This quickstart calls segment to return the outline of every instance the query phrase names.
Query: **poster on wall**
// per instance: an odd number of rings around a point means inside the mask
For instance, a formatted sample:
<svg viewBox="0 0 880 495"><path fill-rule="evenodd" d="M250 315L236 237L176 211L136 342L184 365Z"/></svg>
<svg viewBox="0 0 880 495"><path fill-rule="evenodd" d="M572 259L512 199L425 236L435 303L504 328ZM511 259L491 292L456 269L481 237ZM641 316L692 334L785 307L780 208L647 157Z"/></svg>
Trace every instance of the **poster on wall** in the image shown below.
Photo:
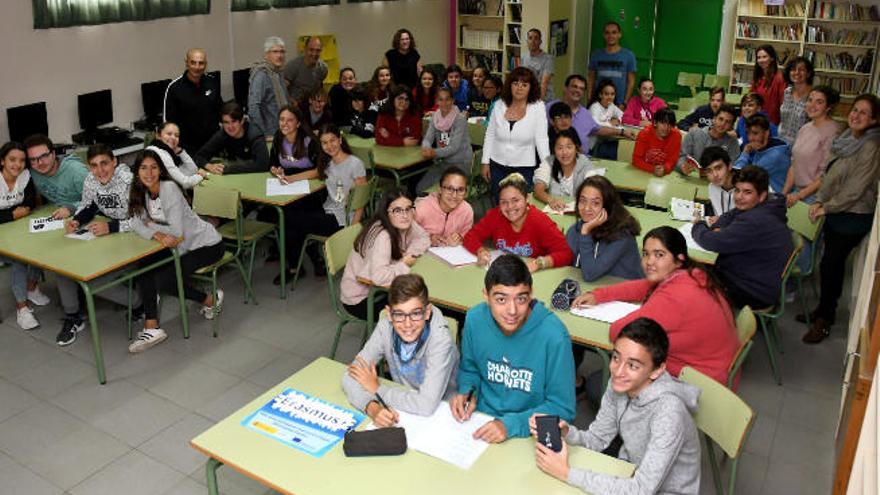
<svg viewBox="0 0 880 495"><path fill-rule="evenodd" d="M569 34L569 20L564 20L552 21L550 25L549 52L556 56L561 56L567 53Z"/></svg>

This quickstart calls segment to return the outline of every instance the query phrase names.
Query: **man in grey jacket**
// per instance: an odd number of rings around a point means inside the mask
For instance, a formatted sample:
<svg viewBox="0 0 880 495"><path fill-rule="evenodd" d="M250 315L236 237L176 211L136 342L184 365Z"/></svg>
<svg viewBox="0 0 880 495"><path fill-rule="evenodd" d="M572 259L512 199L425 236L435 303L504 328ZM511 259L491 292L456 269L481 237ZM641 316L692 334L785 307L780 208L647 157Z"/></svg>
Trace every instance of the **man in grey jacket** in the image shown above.
<svg viewBox="0 0 880 495"><path fill-rule="evenodd" d="M647 494L698 494L701 474L699 437L692 416L696 411L700 389L679 381L667 373L665 365L669 344L665 331L655 321L640 317L624 327L615 342L610 366L611 377L596 418L587 431L582 431L560 420L560 425L565 441L559 454L536 442L536 464L546 473L590 493ZM568 466L568 444L579 445L597 451L603 451L618 434L623 440L619 458L637 465L633 477L625 479ZM530 428L535 436L535 416L530 419Z"/></svg>
<svg viewBox="0 0 880 495"><path fill-rule="evenodd" d="M459 354L442 313L428 302L428 290L421 276L413 274L399 275L392 281L389 292L388 316L381 319L366 344L349 367L341 382L350 404L367 413L379 427L393 426L400 418L395 409L422 416L432 415L442 400L452 394L456 387ZM383 358L387 362L393 381L405 387L390 387L379 383L375 365Z"/></svg>
<svg viewBox="0 0 880 495"><path fill-rule="evenodd" d="M281 71L284 65L286 53L285 42L277 36L269 36L264 42L264 58L251 66L249 78L248 103L247 108L250 121L266 138L271 138L278 129L278 116L280 109L288 104L287 94Z"/></svg>

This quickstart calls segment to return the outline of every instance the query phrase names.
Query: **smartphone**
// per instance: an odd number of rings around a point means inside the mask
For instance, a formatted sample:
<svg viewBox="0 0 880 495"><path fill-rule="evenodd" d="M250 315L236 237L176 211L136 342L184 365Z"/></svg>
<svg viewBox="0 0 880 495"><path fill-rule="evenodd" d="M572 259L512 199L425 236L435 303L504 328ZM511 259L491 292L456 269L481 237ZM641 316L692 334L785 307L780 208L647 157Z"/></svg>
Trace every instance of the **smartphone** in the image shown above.
<svg viewBox="0 0 880 495"><path fill-rule="evenodd" d="M555 452L560 452L562 448L561 432L559 426L559 417L555 415L545 415L536 417L537 440L547 447Z"/></svg>

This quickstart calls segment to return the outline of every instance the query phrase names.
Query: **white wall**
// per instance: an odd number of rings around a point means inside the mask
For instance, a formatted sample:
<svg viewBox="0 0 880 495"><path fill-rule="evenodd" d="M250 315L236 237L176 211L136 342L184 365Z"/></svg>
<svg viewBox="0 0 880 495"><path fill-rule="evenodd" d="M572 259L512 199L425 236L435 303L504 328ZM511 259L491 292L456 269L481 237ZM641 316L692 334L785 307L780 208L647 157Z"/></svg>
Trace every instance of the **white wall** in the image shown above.
<svg viewBox="0 0 880 495"><path fill-rule="evenodd" d="M229 13L229 0L212 0L211 14L141 22L42 30L33 30L31 2L4 2L0 26L0 130L0 142L9 139L5 108L40 101L47 101L50 137L57 142L70 142L70 135L79 130L75 95L107 88L113 91L115 125L125 127L142 116L140 86L142 82L174 77L182 73L184 53L188 47L198 46L207 50L209 70L222 70L223 96L232 97L232 70L246 67L262 56L262 41L268 35L279 35L288 42L288 55L292 58L297 36L308 34L335 34L342 64L354 66L361 80L368 79L390 44L393 33L401 26L413 31L423 62L446 62L448 45L449 0L405 0L238 13Z"/></svg>

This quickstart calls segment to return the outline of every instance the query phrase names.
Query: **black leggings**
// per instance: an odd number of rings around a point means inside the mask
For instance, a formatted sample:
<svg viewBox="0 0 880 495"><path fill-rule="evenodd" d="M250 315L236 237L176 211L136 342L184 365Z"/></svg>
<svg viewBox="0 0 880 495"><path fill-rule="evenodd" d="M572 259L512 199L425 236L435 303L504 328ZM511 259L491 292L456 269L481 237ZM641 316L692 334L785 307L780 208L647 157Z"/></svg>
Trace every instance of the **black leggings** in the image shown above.
<svg viewBox="0 0 880 495"><path fill-rule="evenodd" d="M161 292L177 296L177 283L174 264L168 263L139 277L139 284L143 302L144 313L147 320L158 320L157 295ZM202 303L206 297L205 293L187 284L186 279L198 269L213 264L221 259L225 251L225 244L221 241L213 245L202 247L186 253L180 257L181 272L184 279L184 294L186 299ZM164 250L140 262L142 266L150 264L167 257L169 253Z"/></svg>
<svg viewBox="0 0 880 495"><path fill-rule="evenodd" d="M307 236L311 234L325 236L329 236L341 229L335 216L328 214L322 208L318 210L303 210L290 214L286 214L285 221L286 249L288 258L288 266L295 267L303 245Z"/></svg>
<svg viewBox="0 0 880 495"><path fill-rule="evenodd" d="M839 299L842 293L845 274L846 261L849 255L861 242L870 229L872 224L873 216L844 213L827 215L823 229L824 243L824 251L820 264L820 299L816 314L830 322L834 321Z"/></svg>

